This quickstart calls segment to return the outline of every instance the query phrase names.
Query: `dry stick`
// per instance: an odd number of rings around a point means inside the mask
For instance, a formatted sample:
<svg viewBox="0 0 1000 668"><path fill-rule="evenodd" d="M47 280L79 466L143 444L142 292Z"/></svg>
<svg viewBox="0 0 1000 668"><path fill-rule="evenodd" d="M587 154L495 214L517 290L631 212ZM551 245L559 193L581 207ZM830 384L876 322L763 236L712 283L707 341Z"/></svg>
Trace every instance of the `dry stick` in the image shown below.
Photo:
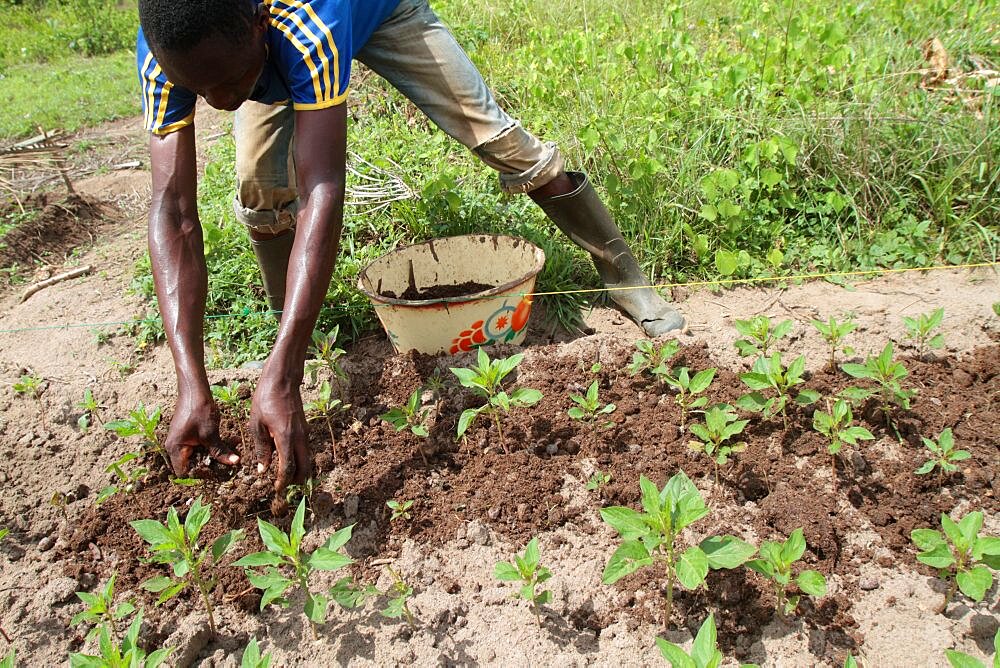
<svg viewBox="0 0 1000 668"><path fill-rule="evenodd" d="M20 300L21 304L33 295L42 290L53 285L89 274L93 271L93 265L86 265L49 278L39 282L29 287L22 295Z"/></svg>
<svg viewBox="0 0 1000 668"><path fill-rule="evenodd" d="M56 146L57 149L54 154L54 160L58 170L67 188L69 194L76 195L76 192L69 177L64 158ZM36 126L42 137L42 143L47 146L51 145L46 131L40 126Z"/></svg>
<svg viewBox="0 0 1000 668"><path fill-rule="evenodd" d="M6 632L1 626L0 629L0 633L8 644L12 644L12 640Z"/></svg>
<svg viewBox="0 0 1000 668"><path fill-rule="evenodd" d="M336 440L329 415L328 413L325 418L331 440L331 445L333 452L333 457L335 462L340 460L337 454Z"/></svg>

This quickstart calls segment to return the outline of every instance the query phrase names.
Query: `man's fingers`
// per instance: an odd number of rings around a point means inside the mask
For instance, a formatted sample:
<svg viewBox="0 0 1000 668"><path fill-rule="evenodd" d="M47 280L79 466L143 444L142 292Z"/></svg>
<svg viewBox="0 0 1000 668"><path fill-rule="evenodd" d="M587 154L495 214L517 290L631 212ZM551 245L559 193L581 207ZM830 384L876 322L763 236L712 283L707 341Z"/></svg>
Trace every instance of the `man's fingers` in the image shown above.
<svg viewBox="0 0 1000 668"><path fill-rule="evenodd" d="M278 496L283 495L288 485L293 482L300 484L296 476L297 465L296 456L288 439L282 435L274 436L275 449L278 455L278 474L275 483L275 489Z"/></svg>
<svg viewBox="0 0 1000 668"><path fill-rule="evenodd" d="M312 476L312 458L308 448L304 441L299 441L294 449L296 462L296 484L304 484L307 479Z"/></svg>
<svg viewBox="0 0 1000 668"><path fill-rule="evenodd" d="M180 476L188 474L188 467L191 451L190 446L180 445L167 445L166 447L174 474Z"/></svg>
<svg viewBox="0 0 1000 668"><path fill-rule="evenodd" d="M240 457L228 447L220 444L209 447L209 452L210 456L217 461L223 464L231 466L237 465L240 461Z"/></svg>
<svg viewBox="0 0 1000 668"><path fill-rule="evenodd" d="M255 421L253 428L253 432L255 448L255 456L257 463L257 471L260 475L269 469L271 464L272 454L274 450L274 441L268 429L259 421Z"/></svg>

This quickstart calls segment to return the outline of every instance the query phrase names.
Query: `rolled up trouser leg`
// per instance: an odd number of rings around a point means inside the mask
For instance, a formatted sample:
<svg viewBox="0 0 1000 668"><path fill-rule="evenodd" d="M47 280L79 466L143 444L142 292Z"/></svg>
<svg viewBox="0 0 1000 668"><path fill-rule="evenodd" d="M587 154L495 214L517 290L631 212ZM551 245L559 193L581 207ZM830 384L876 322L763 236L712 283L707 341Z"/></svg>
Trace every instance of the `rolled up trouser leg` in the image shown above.
<svg viewBox="0 0 1000 668"><path fill-rule="evenodd" d="M251 239L251 243L260 268L265 291L271 311L282 312L284 307L286 281L289 259L295 237L293 228L271 239L261 240Z"/></svg>

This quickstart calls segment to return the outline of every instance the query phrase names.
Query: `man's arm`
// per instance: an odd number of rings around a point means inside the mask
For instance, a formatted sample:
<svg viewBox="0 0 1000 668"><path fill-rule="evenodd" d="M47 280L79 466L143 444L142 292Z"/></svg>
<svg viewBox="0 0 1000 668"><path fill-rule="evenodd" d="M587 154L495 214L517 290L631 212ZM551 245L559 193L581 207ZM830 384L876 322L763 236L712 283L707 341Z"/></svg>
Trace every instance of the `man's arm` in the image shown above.
<svg viewBox="0 0 1000 668"><path fill-rule="evenodd" d="M288 266L285 305L275 345L264 369L254 397L251 423L256 443L260 472L270 467L272 449L278 452L278 476L276 487L279 493L291 482L303 483L312 468L307 444L306 424L300 393L305 357L320 309L327 294L337 255L342 226L345 183L346 142L346 103L329 108L295 112L295 161L301 207L297 219L295 240Z"/></svg>
<svg viewBox="0 0 1000 668"><path fill-rule="evenodd" d="M151 136L152 198L148 222L148 237L153 276L166 335L173 357L177 379L178 400L165 445L176 474L186 474L193 448L200 445L208 447L211 455L227 464L236 464L238 457L222 446L218 431L218 413L212 397L204 365L203 322L207 289L207 277L201 227L198 217L196 197L197 186L194 126L189 126L165 136Z"/></svg>

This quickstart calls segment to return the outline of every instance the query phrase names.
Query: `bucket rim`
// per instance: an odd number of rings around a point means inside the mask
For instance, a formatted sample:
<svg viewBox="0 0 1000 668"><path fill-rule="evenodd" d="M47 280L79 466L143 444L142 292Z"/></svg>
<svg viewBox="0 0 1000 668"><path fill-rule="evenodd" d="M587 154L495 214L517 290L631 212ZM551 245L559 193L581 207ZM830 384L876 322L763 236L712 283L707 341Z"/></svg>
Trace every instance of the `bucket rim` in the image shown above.
<svg viewBox="0 0 1000 668"><path fill-rule="evenodd" d="M398 306L423 306L442 303L465 303L505 293L518 286L534 279L542 271L546 257L544 252L540 247L525 239L511 235L475 233L437 238L396 248L371 261L358 273L357 288L374 303ZM535 262L531 269L508 282L492 288L463 296L422 300L411 300L387 297L367 288L364 281L368 280L367 274L374 264L392 255L423 246L433 247L433 243L464 238L472 238L515 241L532 249L535 256Z"/></svg>

